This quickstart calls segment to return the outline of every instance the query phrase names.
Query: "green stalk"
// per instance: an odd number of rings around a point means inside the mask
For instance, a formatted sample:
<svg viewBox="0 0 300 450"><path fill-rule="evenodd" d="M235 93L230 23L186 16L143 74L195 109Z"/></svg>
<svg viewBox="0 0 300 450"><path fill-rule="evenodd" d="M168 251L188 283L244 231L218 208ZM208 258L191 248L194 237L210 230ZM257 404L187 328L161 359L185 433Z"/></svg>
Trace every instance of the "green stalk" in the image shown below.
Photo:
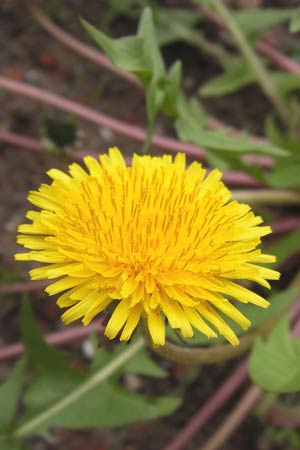
<svg viewBox="0 0 300 450"><path fill-rule="evenodd" d="M110 376L116 371L125 363L145 345L145 341L141 338L134 343L131 343L126 350L125 350L112 361L89 378L78 387L40 414L34 417L15 430L14 437L23 437L33 433L37 428L45 423L50 419L61 411L66 407L78 400L91 390Z"/></svg>
<svg viewBox="0 0 300 450"><path fill-rule="evenodd" d="M286 190L262 189L257 190L236 190L232 192L233 199L242 202L253 204L259 204L282 205L300 205L300 192Z"/></svg>
<svg viewBox="0 0 300 450"><path fill-rule="evenodd" d="M224 20L236 43L241 52L252 68L261 87L264 93L269 99L277 111L279 116L284 124L288 126L289 124L289 115L288 111L277 92L275 87L268 75L267 71L262 62L250 45L244 35L227 8L224 1L218 0L209 0L216 10Z"/></svg>
<svg viewBox="0 0 300 450"><path fill-rule="evenodd" d="M163 358L176 362L187 364L215 364L230 360L240 356L250 349L258 336L264 336L271 330L273 326L282 316L281 314L269 318L250 332L241 336L239 344L233 347L230 343L214 344L208 347L187 346L179 345L169 341L166 341L165 345L161 347L153 347L150 335L146 327L143 327L143 333L146 341L153 351Z"/></svg>

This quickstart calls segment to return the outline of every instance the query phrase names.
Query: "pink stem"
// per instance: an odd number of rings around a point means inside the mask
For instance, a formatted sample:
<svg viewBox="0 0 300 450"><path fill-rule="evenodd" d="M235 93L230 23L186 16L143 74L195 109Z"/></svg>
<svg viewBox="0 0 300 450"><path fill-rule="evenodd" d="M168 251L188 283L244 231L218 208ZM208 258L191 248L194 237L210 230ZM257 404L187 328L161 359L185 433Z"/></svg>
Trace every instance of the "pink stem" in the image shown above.
<svg viewBox="0 0 300 450"><path fill-rule="evenodd" d="M34 291L44 289L47 287L50 282L49 280L44 280L42 281L28 281L20 282L5 284L0 286L0 295L9 294L16 294Z"/></svg>
<svg viewBox="0 0 300 450"><path fill-rule="evenodd" d="M162 450L181 450L186 448L186 446L192 439L207 423L214 415L240 387L246 381L248 372L248 358L244 358L224 382L208 400L188 422ZM215 442L219 444L224 443L224 439L232 432L245 416L257 400L261 392L256 386L251 390L251 394L248 390L245 398L243 397L231 414L227 416L224 422L214 434L216 438ZM298 326L300 307L298 299L296 299L291 308L291 320L294 324L292 328L292 332ZM214 450L218 447L206 447L205 446L200 450ZM235 413L236 407L240 414ZM242 406L245 401L246 405Z"/></svg>
<svg viewBox="0 0 300 450"><path fill-rule="evenodd" d="M27 149L37 153L43 152L43 148L42 143L38 140L24 136L22 135L0 130L0 141L5 142L11 145ZM226 184L235 186L256 187L260 187L264 184L260 182L243 172L235 171L229 171L223 173L223 180ZM97 159L98 155L91 152L84 151L80 151L76 150L75 152L65 154L72 160L80 161L87 155L95 156ZM130 162L130 158L125 158L129 164ZM210 169L207 169L208 173L210 172Z"/></svg>
<svg viewBox="0 0 300 450"><path fill-rule="evenodd" d="M118 133L140 142L144 142L147 134L145 130L139 127L128 125L120 121L98 112L91 109L74 101L66 99L42 89L29 85L25 83L4 77L0 77L0 87L4 88L11 91L46 103L56 107L70 112L78 116L98 125L105 126L113 130ZM190 156L199 159L204 159L204 150L197 146L192 144L184 143L172 138L152 135L152 144L160 148L173 152L183 151Z"/></svg>
<svg viewBox="0 0 300 450"><path fill-rule="evenodd" d="M180 450L186 448L186 446L200 429L202 429L206 424L229 398L234 394L245 381L247 377L248 369L247 370L248 362L246 358L244 358L230 375L208 400L188 422L162 450Z"/></svg>
<svg viewBox="0 0 300 450"><path fill-rule="evenodd" d="M270 59L274 63L278 66L286 70L287 72L295 74L300 74L300 65L282 53L277 49L264 41L258 41L256 44L256 49L262 54Z"/></svg>
<svg viewBox="0 0 300 450"><path fill-rule="evenodd" d="M217 450L226 440L244 419L257 401L260 397L262 393L261 389L256 386L252 385L241 398L237 403L232 411L227 415L225 420L211 438L208 439L203 446L201 446L200 450Z"/></svg>
<svg viewBox="0 0 300 450"><path fill-rule="evenodd" d="M288 217L283 217L275 221L273 221L271 225L273 234L281 234L289 232L300 228L300 217L298 216L286 216Z"/></svg>
<svg viewBox="0 0 300 450"><path fill-rule="evenodd" d="M44 15L40 9L35 6L30 2L29 2L24 5L38 23L53 36L61 42L78 53L104 67L117 75L133 84L142 90L143 88L142 84L136 76L130 73L120 69L113 65L109 59L109 58L89 45L85 44L62 29L55 24Z"/></svg>
<svg viewBox="0 0 300 450"><path fill-rule="evenodd" d="M39 153L43 150L42 145L40 141L29 137L18 134L12 133L4 130L0 130L0 141L3 142L10 144L14 146L21 147L34 152Z"/></svg>
<svg viewBox="0 0 300 450"><path fill-rule="evenodd" d="M228 438L244 419L264 392L259 387L252 385L246 392L238 402L230 413L226 417L223 423L218 428L211 438L209 438L200 450L217 450L222 445L223 445ZM299 303L298 300L292 305L291 315L293 323L291 333L294 338L298 329L299 329L300 319L295 319L299 314Z"/></svg>
<svg viewBox="0 0 300 450"><path fill-rule="evenodd" d="M255 46L258 51L269 59L275 64L280 67L284 69L288 72L296 74L300 74L300 65L266 42L262 40L256 42ZM201 10L211 21L221 28L226 28L226 25L223 19L218 14L206 7L202 7Z"/></svg>
<svg viewBox="0 0 300 450"><path fill-rule="evenodd" d="M26 6L28 10L41 26L49 32L53 36L63 43L84 56L114 72L121 77L126 79L143 90L143 87L138 78L131 74L116 68L103 53L83 43L79 40L67 33L47 18L40 9L30 3ZM245 156L245 160L249 162L258 162L265 167L270 167L273 163L272 158L265 156ZM209 121L209 126L214 129L229 128L229 126L217 119L211 118ZM265 143L266 139L251 135L250 134L250 139ZM239 136L240 132L232 128L232 135ZM218 20L215 16L214 14L214 20Z"/></svg>
<svg viewBox="0 0 300 450"><path fill-rule="evenodd" d="M92 333L99 333L103 334L104 328L99 322L95 322L85 327L81 325L77 326L72 326L65 330L46 334L44 338L48 343L53 345L60 346L72 341L79 340L87 336ZM20 342L3 347L0 351L0 361L10 359L14 359L23 353L24 349L24 345Z"/></svg>

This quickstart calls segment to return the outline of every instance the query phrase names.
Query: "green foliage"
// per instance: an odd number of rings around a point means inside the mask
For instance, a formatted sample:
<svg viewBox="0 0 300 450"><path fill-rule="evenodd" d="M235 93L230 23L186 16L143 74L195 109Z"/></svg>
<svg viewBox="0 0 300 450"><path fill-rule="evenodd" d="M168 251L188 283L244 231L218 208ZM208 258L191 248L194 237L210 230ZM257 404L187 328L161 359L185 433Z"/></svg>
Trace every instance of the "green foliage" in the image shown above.
<svg viewBox="0 0 300 450"><path fill-rule="evenodd" d="M213 131L207 129L207 117L200 103L195 99L187 100L182 88L181 64L177 62L167 72L158 46L151 9L145 8L140 20L137 35L119 39L111 39L82 19L83 25L96 42L101 46L115 65L137 75L143 83L146 89L146 105L148 120L148 133L146 147L150 139L154 122L158 112L162 111L173 119L177 133L182 140L201 146L213 153L211 160L222 161L222 157L216 152L226 152L232 161L240 158L240 154L245 152L269 154L275 156L284 156L289 154L275 145L253 142L244 135L237 137L231 136L227 130ZM186 29L193 23L190 14L183 15L179 20L179 15L173 14L177 21L176 37L179 30Z"/></svg>
<svg viewBox="0 0 300 450"><path fill-rule="evenodd" d="M232 93L249 84L255 81L255 75L252 70L246 62L240 59L239 62L230 67L228 67L226 72L211 79L200 87L198 93L203 97L216 96L220 96Z"/></svg>
<svg viewBox="0 0 300 450"><path fill-rule="evenodd" d="M162 377L166 375L164 371L153 362L144 348L144 342L140 339L135 340L129 345L121 344L111 353L104 349L96 350L96 356L87 373L80 372L71 367L66 361L64 353L49 346L42 338L35 324L28 302L24 302L22 318L23 337L27 355L32 369L32 374L25 391L23 399L24 409L22 416L18 418L14 426L12 421L15 417L21 389L23 387L26 358L22 359L6 382L0 388L0 401L7 406L0 414L1 428L3 434L0 438L0 450L2 443L8 446L12 440L12 448L17 449L18 441L26 436L35 435L46 435L50 427L57 426L69 428L112 427L155 418L164 415L169 414L178 407L180 401L178 397L165 396L149 398L136 392L132 392L120 385L119 378L124 372L128 372L155 377Z"/></svg>
<svg viewBox="0 0 300 450"><path fill-rule="evenodd" d="M8 431L10 426L14 420L18 404L21 391L23 384L26 365L26 358L22 357L17 363L14 369L11 373L9 377L0 387L0 403L2 406L0 409L0 432Z"/></svg>
<svg viewBox="0 0 300 450"><path fill-rule="evenodd" d="M202 129L199 125L196 118L190 115L183 115L176 121L176 128L180 138L184 141L196 144L202 146L207 149L213 149L223 151L243 153L258 153L267 154L275 156L285 156L289 155L286 151L270 144L265 144L248 139L246 135L239 138L234 137L230 135L230 130L222 129L216 131L206 130Z"/></svg>
<svg viewBox="0 0 300 450"><path fill-rule="evenodd" d="M293 15L290 22L289 29L291 33L296 33L300 31L300 7Z"/></svg>
<svg viewBox="0 0 300 450"><path fill-rule="evenodd" d="M197 44L197 33L199 32L195 27L203 19L194 11L189 9L177 8L160 8L158 13L157 28L157 38L160 45L162 46L179 41L183 41L189 44Z"/></svg>
<svg viewBox="0 0 300 450"><path fill-rule="evenodd" d="M83 19L81 19L81 23L89 34L95 41L107 54L113 63L116 66L126 71L134 73L143 80L149 79L151 74L151 67L150 62L146 60L143 45L143 40L135 36L116 39L110 38Z"/></svg>
<svg viewBox="0 0 300 450"><path fill-rule="evenodd" d="M240 59L239 60L227 67L225 72L212 78L201 86L198 91L202 97L221 96L230 94L255 82L256 78L255 74L247 62ZM299 88L299 75L278 71L269 71L269 77L279 94L284 98L293 91L298 90Z"/></svg>
<svg viewBox="0 0 300 450"><path fill-rule="evenodd" d="M286 314L274 328L266 341L258 338L251 355L249 368L252 380L260 387L268 391L280 393L285 393L300 390L300 339L291 339L289 325L289 314Z"/></svg>
<svg viewBox="0 0 300 450"><path fill-rule="evenodd" d="M245 34L251 34L263 31L267 28L281 23L289 20L294 17L297 10L290 8L246 8L248 9L233 12L231 11L236 21Z"/></svg>
<svg viewBox="0 0 300 450"><path fill-rule="evenodd" d="M268 427L266 433L266 437L274 444L280 444L284 446L283 448L287 448L291 450L298 450L300 447L300 434L299 430L295 429L287 428L282 428Z"/></svg>

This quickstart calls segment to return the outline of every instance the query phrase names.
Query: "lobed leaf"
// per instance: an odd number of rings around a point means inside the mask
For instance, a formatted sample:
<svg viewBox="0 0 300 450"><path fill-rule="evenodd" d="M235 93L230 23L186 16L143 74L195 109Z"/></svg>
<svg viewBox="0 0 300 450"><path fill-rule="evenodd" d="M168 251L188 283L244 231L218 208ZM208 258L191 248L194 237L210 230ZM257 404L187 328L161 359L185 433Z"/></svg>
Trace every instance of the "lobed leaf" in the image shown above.
<svg viewBox="0 0 300 450"><path fill-rule="evenodd" d="M260 387L268 391L280 393L285 393L300 390L300 339L291 339L289 327L289 314L286 314L274 328L271 333L265 341L258 337L250 358L249 370L252 380Z"/></svg>
<svg viewBox="0 0 300 450"><path fill-rule="evenodd" d="M163 396L153 399L137 393L129 391L120 385L115 374L120 374L122 370L131 370L125 367L131 357L142 358L140 363L137 359L133 364L133 371L149 374L155 373L154 365L150 362L146 363L146 353L141 353L144 341L138 340L127 346L123 345L114 352L109 353L102 349L97 356L97 359L87 374L81 373L69 366L65 360L63 353L49 346L42 338L36 327L27 301L23 310L23 327L24 341L33 369L33 374L24 397L25 412L18 422L14 436L19 438L34 434L45 435L50 427L57 426L71 428L84 428L104 426L106 427L123 425L142 420L149 420L162 415L169 414L178 407L180 401L177 397ZM155 376L162 376L162 372L158 369Z"/></svg>

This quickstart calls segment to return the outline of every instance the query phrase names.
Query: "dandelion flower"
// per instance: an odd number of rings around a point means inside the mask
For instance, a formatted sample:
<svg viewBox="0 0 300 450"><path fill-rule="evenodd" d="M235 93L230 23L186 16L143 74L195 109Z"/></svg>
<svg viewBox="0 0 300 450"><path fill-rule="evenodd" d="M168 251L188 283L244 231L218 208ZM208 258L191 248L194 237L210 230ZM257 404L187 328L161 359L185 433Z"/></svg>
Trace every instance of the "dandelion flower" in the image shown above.
<svg viewBox="0 0 300 450"><path fill-rule="evenodd" d="M185 338L193 337L194 327L211 339L221 333L232 345L238 345L239 339L223 318L227 315L243 329L248 329L250 322L233 303L248 303L267 308L268 301L240 284L238 280L250 280L269 288L268 280L279 279L279 272L260 266L275 261L274 256L262 254L258 246L263 236L271 232L270 226L260 226L262 218L254 215L249 206L230 200L231 194L221 181L221 172L215 169L208 176L201 164L194 162L186 169L184 154L178 153L173 161L172 156L155 157L134 155L131 166L127 166L119 150L111 147L108 154L100 156L99 161L89 156L83 159L88 171L75 163L69 166L69 175L55 169L47 172L53 183L41 185L38 191L31 191L28 199L41 210L28 212L27 216L31 223L19 226L18 242L31 251L15 255L17 260L37 261L45 264L30 271L32 280L55 279L46 289L48 295L60 294L57 304L66 309L61 318L67 324L81 318L84 326L110 305L111 315L104 334L111 339L119 335L121 341L129 340L140 321L144 321L155 346L165 345L166 321L174 329L178 329Z"/></svg>

